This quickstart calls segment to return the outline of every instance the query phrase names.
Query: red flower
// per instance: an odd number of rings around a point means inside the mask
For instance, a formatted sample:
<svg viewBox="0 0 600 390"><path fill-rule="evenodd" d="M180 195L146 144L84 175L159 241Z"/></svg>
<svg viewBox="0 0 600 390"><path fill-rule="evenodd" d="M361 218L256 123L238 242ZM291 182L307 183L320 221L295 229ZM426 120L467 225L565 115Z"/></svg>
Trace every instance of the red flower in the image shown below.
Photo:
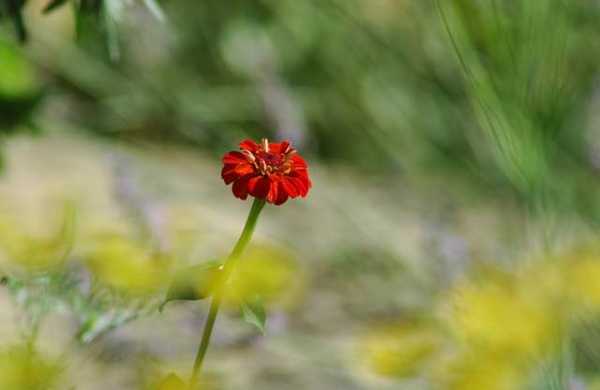
<svg viewBox="0 0 600 390"><path fill-rule="evenodd" d="M304 159L298 155L295 149L286 141L279 143L270 143L264 138L260 144L250 140L245 140L240 143L240 151L232 151L225 154L223 158L224 165L221 175L227 185L233 183L232 192L237 198L246 199L249 194L257 198L266 199L267 202L277 205L283 204L288 198L305 197L312 185L309 178L307 165Z"/></svg>

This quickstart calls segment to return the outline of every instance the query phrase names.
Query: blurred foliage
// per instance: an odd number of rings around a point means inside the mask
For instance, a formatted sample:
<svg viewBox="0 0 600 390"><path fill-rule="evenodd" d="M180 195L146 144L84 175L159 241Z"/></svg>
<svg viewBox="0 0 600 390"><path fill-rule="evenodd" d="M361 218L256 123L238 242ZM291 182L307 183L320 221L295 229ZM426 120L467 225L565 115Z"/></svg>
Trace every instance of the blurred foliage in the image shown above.
<svg viewBox="0 0 600 390"><path fill-rule="evenodd" d="M216 390L221 388L217 379L216 380L209 371L200 381L197 386L192 389L182 378L175 374L171 373L164 375L157 380L149 380L150 383L140 388L140 390ZM149 375L152 377L156 375Z"/></svg>
<svg viewBox="0 0 600 390"><path fill-rule="evenodd" d="M89 256L87 263L92 273L103 283L123 293L137 295L148 295L164 289L167 282L166 276L170 275L170 269L172 262L166 256L156 255L128 240L120 236L101 238Z"/></svg>
<svg viewBox="0 0 600 390"><path fill-rule="evenodd" d="M359 352L367 367L377 374L390 377L425 376L436 388L453 389L506 389L529 388L542 389L563 388L575 377L585 378L596 372L597 348L589 342L595 339L599 306L596 300L598 279L596 274L600 268L600 255L596 244L569 248L553 256L524 262L519 268L508 272L500 267L477 269L440 297L439 310L432 323L416 326L405 321L398 324L386 325L381 331L374 327Z"/></svg>
<svg viewBox="0 0 600 390"><path fill-rule="evenodd" d="M291 254L283 249L272 246L252 244L237 260L237 264L223 286L223 263L219 261L206 261L200 264L187 267L177 270L171 279L165 299L161 305L161 311L168 302L179 300L200 300L210 297L220 288L224 288L222 300L225 307L235 310L240 310L245 321L253 325L263 333L266 325L266 315L265 306L285 308L290 308L297 304L299 295L304 287L305 275Z"/></svg>
<svg viewBox="0 0 600 390"><path fill-rule="evenodd" d="M66 203L62 224L57 231L48 237L26 233L17 220L5 216L0 229L0 271L11 295L26 314L22 325L25 333L35 337L42 322L50 313L69 310L78 318L77 340L81 342L88 343L114 329L141 316L154 312L158 305L158 295L162 293L169 281L171 262L166 254L160 256L133 240L114 235L94 234L90 238L82 237L75 223L74 204ZM72 253L75 240L83 249L82 253Z"/></svg>
<svg viewBox="0 0 600 390"><path fill-rule="evenodd" d="M214 0L199 3L180 0L165 2L165 13L154 0L131 2L108 0L104 1L48 1L43 8L55 13L72 3L80 51L70 50L68 41L53 48L70 60L49 60L44 65L62 88L51 100L73 102L73 110L63 118L98 132L130 139L189 142L219 152L239 138L242 132L291 138L329 160L343 161L382 172L402 171L411 176L445 173L465 177L487 188L515 191L534 209L558 208L582 212L595 220L598 207L589 194L590 178L595 176L596 166L587 113L594 109L598 47L594 44L600 12L592 2L566 2L559 0L522 1L464 0L421 2L395 1L370 2L361 0L223 2Z"/></svg>
<svg viewBox="0 0 600 390"><path fill-rule="evenodd" d="M294 331L317 328L316 322L331 321L328 327L352 329L359 320L377 318L383 322L357 334L359 360L367 371L399 381L419 379L434 389L544 389L575 388L580 383L599 388L597 342L600 325L600 255L595 244L554 252L561 242L550 234L539 259L512 259L509 266L466 263L479 256L460 246L456 262L421 264L411 267L395 247L383 248L368 242L405 216L376 211L381 200L394 210L413 206L402 202L406 193L423 200L422 207L432 214L476 200L495 202L492 219L502 219L508 204L527 215L517 223L531 223L530 215L560 225L574 217L594 227L600 219L598 171L600 164L598 79L600 8L594 1L534 0L313 0L205 1L173 0L7 0L0 2L0 139L24 129L87 131L110 139L162 146L169 144L195 147L218 157L244 136L288 138L312 155L311 162L351 167L351 186L328 193L329 177L322 172L321 208L340 208L336 228L344 235L348 224L360 227L342 243L328 236L321 240L334 247L312 271L322 289L302 302L307 276L293 255L277 247L257 247L247 253L227 287L225 305L262 330L266 319L265 307L284 313L300 307L310 314L289 320ZM44 318L59 310L75 314L77 341L87 344L138 318L152 314L166 300L208 298L219 271L186 251L199 232L173 233L171 247L150 219L146 199L131 191L126 172L118 172L123 209L136 226L104 231L80 231L70 206L65 207L64 218L47 232L29 232L18 218L0 218L1 280L25 315L26 340L33 343ZM61 371L26 346L0 351L0 389L51 388ZM168 390L182 388L181 378L157 373L140 388ZM357 193L370 195L376 185L386 192L386 199L357 197ZM502 257L513 245L502 237L494 237ZM536 225L511 227L518 234ZM55 34L51 24L56 23L65 34ZM311 222L328 226L324 217ZM431 264L441 269L429 275Z"/></svg>
<svg viewBox="0 0 600 390"><path fill-rule="evenodd" d="M246 250L227 282L226 293L223 303L235 307L244 302L259 297L266 304L292 305L300 290L303 286L303 273L296 261L290 253L280 248L263 245L251 245Z"/></svg>
<svg viewBox="0 0 600 390"><path fill-rule="evenodd" d="M73 245L75 230L75 210L72 204L67 203L64 208L61 223L57 230L48 236L41 236L22 231L17 221L6 215L0 223L0 257L3 267L11 272L20 273L25 270L35 273L56 269L62 267Z"/></svg>
<svg viewBox="0 0 600 390"><path fill-rule="evenodd" d="M534 2L500 2L488 1L481 5L470 1L438 2L441 16L464 71L468 96L476 116L477 123L484 133L485 149L478 152L479 160L486 163L535 206L544 209L564 209L582 211L596 218L597 207L589 196L596 169L588 144L591 136L586 113L594 109L595 100L596 64L599 54L596 46L590 44L597 33L598 8L590 2L573 3L551 0Z"/></svg>
<svg viewBox="0 0 600 390"><path fill-rule="evenodd" d="M20 127L27 126L32 127L31 117L33 110L37 105L42 96L42 84L33 66L26 58L21 50L13 43L0 36L0 134L10 133L16 130Z"/></svg>
<svg viewBox="0 0 600 390"><path fill-rule="evenodd" d="M424 320L417 321L405 321L400 324L387 325L378 329L372 329L360 343L359 353L367 368L379 375L401 377L409 377L417 375L439 349L443 342L442 334Z"/></svg>
<svg viewBox="0 0 600 390"><path fill-rule="evenodd" d="M163 303L161 309L169 302L173 300L200 300L211 296L219 285L221 281L222 272L222 262L218 261L208 261L200 264L184 268L175 272Z"/></svg>
<svg viewBox="0 0 600 390"><path fill-rule="evenodd" d="M110 0L102 1L52 1L44 4L51 14L74 4L79 51L68 41L50 46L60 55L54 59L43 56L45 70L54 77L55 93L47 102L69 102L70 112L45 112L43 120L62 121L103 134L131 140L192 143L219 154L243 134L290 138L328 161L348 163L381 174L400 172L410 178L445 175L474 183L485 193L516 195L533 211L573 211L597 222L599 206L592 194L598 154L590 121L596 102L597 59L600 55L595 40L600 12L593 2L464 0L422 2L345 0L305 1L201 1L172 0L164 3L165 12L152 0L131 2Z"/></svg>
<svg viewBox="0 0 600 390"><path fill-rule="evenodd" d="M185 390L190 387L186 383L174 374L170 374L160 381L156 387L156 390Z"/></svg>

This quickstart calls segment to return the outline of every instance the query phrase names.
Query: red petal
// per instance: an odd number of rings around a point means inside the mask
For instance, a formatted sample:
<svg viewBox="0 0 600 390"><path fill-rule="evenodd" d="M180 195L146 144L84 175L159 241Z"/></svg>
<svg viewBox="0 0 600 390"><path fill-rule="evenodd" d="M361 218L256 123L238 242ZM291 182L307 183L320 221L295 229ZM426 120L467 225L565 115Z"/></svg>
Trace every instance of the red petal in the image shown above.
<svg viewBox="0 0 600 390"><path fill-rule="evenodd" d="M288 193L284 190L283 185L283 181L281 181L277 183L278 187L277 196L274 202L272 202L276 205L280 205L287 201L288 197Z"/></svg>
<svg viewBox="0 0 600 390"><path fill-rule="evenodd" d="M236 166L232 164L226 164L223 168L221 174L221 175L223 179L227 185L239 178L239 174L236 171Z"/></svg>
<svg viewBox="0 0 600 390"><path fill-rule="evenodd" d="M251 178L248 182L248 192L252 195L258 198L265 199L270 191L270 181L267 177L263 176L256 176Z"/></svg>
<svg viewBox="0 0 600 390"><path fill-rule="evenodd" d="M287 148L289 147L290 143L287 141L283 141L280 143L270 143L269 145L269 149L270 153L277 154L284 153Z"/></svg>
<svg viewBox="0 0 600 390"><path fill-rule="evenodd" d="M240 152L236 151L232 151L227 153L223 156L222 161L225 164L234 164L245 163L248 161L244 154Z"/></svg>
<svg viewBox="0 0 600 390"><path fill-rule="evenodd" d="M308 180L308 171L304 169L294 169L290 172L289 176L291 177L295 177L300 178L304 180Z"/></svg>
<svg viewBox="0 0 600 390"><path fill-rule="evenodd" d="M293 163L293 169L300 170L306 170L307 168L307 164L305 160L301 157L296 154L292 156L291 155L290 159Z"/></svg>
<svg viewBox="0 0 600 390"><path fill-rule="evenodd" d="M247 150L252 152L256 152L259 148L259 145L255 142L253 140L247 139L245 140L243 140L239 145L242 150Z"/></svg>
<svg viewBox="0 0 600 390"><path fill-rule="evenodd" d="M298 196L300 194L298 190L292 181L289 177L283 177L281 181L281 186L280 190L283 190L289 197L294 198Z"/></svg>
<svg viewBox="0 0 600 390"><path fill-rule="evenodd" d="M242 163L244 164L239 164L235 167L235 171L239 176L243 176L249 174L255 173L255 168L251 165L247 163Z"/></svg>
<svg viewBox="0 0 600 390"><path fill-rule="evenodd" d="M275 203L278 197L279 189L279 185L278 181L270 180L269 191L267 197L267 201L271 203Z"/></svg>
<svg viewBox="0 0 600 390"><path fill-rule="evenodd" d="M297 189L300 196L305 197L307 194L310 187L310 183L306 178L290 176L291 181Z"/></svg>
<svg viewBox="0 0 600 390"><path fill-rule="evenodd" d="M300 175L300 179L304 181L308 189L312 188L312 182L309 177L307 172L304 176L305 177L301 176Z"/></svg>
<svg viewBox="0 0 600 390"><path fill-rule="evenodd" d="M280 152L280 153L284 153L288 152L291 148L290 145L291 145L289 141L283 141L282 143L281 141Z"/></svg>
<svg viewBox="0 0 600 390"><path fill-rule="evenodd" d="M301 180L307 188L308 189L312 188L312 183L310 179L308 174L308 170L295 170L291 172L289 176L291 177L295 177Z"/></svg>
<svg viewBox="0 0 600 390"><path fill-rule="evenodd" d="M232 189L233 194L238 198L245 200L247 198L248 194L248 182L251 177L252 176L249 175L242 177L233 184Z"/></svg>
<svg viewBox="0 0 600 390"><path fill-rule="evenodd" d="M279 154L281 145L280 143L273 142L269 142L269 153L274 154Z"/></svg>
<svg viewBox="0 0 600 390"><path fill-rule="evenodd" d="M229 184L234 181L241 177L246 175L255 173L255 167L246 162L239 164L231 164L229 163L225 164L222 170L221 175L226 184Z"/></svg>

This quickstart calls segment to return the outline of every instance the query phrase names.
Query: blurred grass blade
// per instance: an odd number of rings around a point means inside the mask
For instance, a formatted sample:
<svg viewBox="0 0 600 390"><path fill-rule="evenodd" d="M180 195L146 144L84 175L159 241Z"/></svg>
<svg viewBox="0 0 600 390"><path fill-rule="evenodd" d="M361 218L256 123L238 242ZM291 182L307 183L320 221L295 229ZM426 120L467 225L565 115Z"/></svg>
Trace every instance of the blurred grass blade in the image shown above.
<svg viewBox="0 0 600 390"><path fill-rule="evenodd" d="M132 311L122 311L117 313L109 312L97 315L93 315L86 319L81 325L76 337L78 341L84 344L87 344L92 342L102 335L120 327L138 318L139 313Z"/></svg>
<svg viewBox="0 0 600 390"><path fill-rule="evenodd" d="M20 42L25 42L27 39L27 32L24 21L22 13L22 9L24 5L24 0L7 0L8 12L13 21L13 22L17 36Z"/></svg>
<svg viewBox="0 0 600 390"><path fill-rule="evenodd" d="M262 302L260 299L256 298L256 299L242 303L241 308L243 317L246 322L256 327L261 333L265 334L266 318L266 312Z"/></svg>
<svg viewBox="0 0 600 390"><path fill-rule="evenodd" d="M121 55L119 35L117 21L120 19L121 5L118 0L105 0L102 4L102 13L105 27L107 44L110 59L114 62L119 62Z"/></svg>
<svg viewBox="0 0 600 390"><path fill-rule="evenodd" d="M44 8L42 12L46 14L50 13L56 9L67 3L70 0L50 0L46 6Z"/></svg>
<svg viewBox="0 0 600 390"><path fill-rule="evenodd" d="M66 202L63 213L63 218L62 225L57 236L57 241L62 243L63 249L63 260L65 260L70 253L74 245L77 215L77 211L75 205L71 202Z"/></svg>
<svg viewBox="0 0 600 390"><path fill-rule="evenodd" d="M164 12L156 0L144 0L144 2L149 11L153 14L155 18L161 22L164 22L166 18Z"/></svg>
<svg viewBox="0 0 600 390"><path fill-rule="evenodd" d="M489 27L492 20L499 17L497 9L469 1L461 1L444 3L437 1L438 10L456 55L465 73L467 84L467 91L480 127L484 132L493 161L509 182L524 195L533 197L544 191L547 179L551 173L548 163L548 142L544 142L545 130L527 106L535 103L527 99L532 87L531 81L538 72L539 64L531 61L530 55L522 54L536 45L537 31L520 33L516 49L507 36L511 30L507 27ZM509 46L520 55L507 56L498 50L483 54L479 46L483 42L492 45L509 40ZM529 10L532 28L542 24L540 12ZM550 5L550 0L540 0L539 4ZM488 158L486 154L478 151L482 159Z"/></svg>

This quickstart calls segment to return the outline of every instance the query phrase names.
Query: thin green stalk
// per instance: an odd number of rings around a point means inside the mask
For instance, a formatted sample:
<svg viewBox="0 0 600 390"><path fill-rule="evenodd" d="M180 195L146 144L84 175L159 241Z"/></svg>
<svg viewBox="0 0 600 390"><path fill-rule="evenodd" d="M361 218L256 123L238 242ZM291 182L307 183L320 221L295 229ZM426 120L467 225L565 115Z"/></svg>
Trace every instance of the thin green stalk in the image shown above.
<svg viewBox="0 0 600 390"><path fill-rule="evenodd" d="M190 380L190 389L194 389L198 381L204 359L209 345L212 332L218 313L223 295L225 285L237 262L240 256L249 242L252 236L259 216L265 204L265 200L261 199L255 198L245 224L242 232L235 246L223 265L223 272L220 284L213 295L207 319L204 327L201 341L196 356L192 373Z"/></svg>

